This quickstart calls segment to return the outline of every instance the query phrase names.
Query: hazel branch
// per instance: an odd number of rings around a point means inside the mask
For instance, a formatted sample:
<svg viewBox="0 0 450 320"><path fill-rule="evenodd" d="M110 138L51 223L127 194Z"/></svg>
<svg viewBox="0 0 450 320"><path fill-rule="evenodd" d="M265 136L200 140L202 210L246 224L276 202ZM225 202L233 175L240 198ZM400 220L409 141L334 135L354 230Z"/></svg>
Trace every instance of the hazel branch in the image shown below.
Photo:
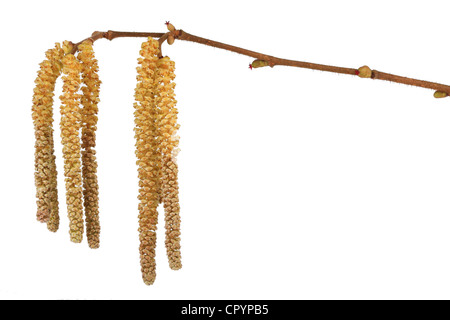
<svg viewBox="0 0 450 320"><path fill-rule="evenodd" d="M250 64L250 69L268 66L272 67L277 66L283 66L296 67L350 75L393 82L424 88L435 90L434 97L441 98L450 95L450 86L438 83L411 78L401 76L370 69L369 67L365 66L358 68L350 68L326 65L287 59L280 58L249 50L239 47L208 39L190 34L180 29L175 29L169 22L165 22L170 32L163 33L143 32L130 32L114 31L110 30L106 32L95 31L90 37L74 44L72 52L75 53L78 49L78 45L87 40L95 41L104 38L110 40L125 37L151 37L159 39L160 47L166 41L171 45L175 39L193 42L233 52L251 57L257 59Z"/></svg>

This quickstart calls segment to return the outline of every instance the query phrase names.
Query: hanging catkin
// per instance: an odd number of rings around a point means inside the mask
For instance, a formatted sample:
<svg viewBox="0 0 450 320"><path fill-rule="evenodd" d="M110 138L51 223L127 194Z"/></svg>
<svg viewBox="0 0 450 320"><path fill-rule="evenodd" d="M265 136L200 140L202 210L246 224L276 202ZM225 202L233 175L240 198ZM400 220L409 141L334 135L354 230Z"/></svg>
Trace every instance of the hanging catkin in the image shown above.
<svg viewBox="0 0 450 320"><path fill-rule="evenodd" d="M159 183L160 171L160 159L158 147L158 132L156 122L157 111L154 96L154 92L156 88L155 78L159 49L159 45L157 41L150 37L147 41L142 44L140 52L141 57L138 59L137 76L137 85L135 91L135 101L134 106L136 150L139 182L139 204L138 208L139 212L139 217L140 259L142 277L145 284L149 285L154 283L156 275L155 250L156 244L156 233L158 217L157 209L160 197Z"/></svg>
<svg viewBox="0 0 450 320"><path fill-rule="evenodd" d="M78 92L81 82L80 75L82 68L80 63L73 54L67 53L63 59L63 93L60 97L61 101L61 120L60 124L63 149L67 212L68 211L70 240L77 243L82 241L84 227L83 220L82 185L81 164L81 152L80 135L81 122L80 99L81 95Z"/></svg>
<svg viewBox="0 0 450 320"><path fill-rule="evenodd" d="M96 135L98 116L99 93L101 82L98 75L98 62L94 55L93 42L101 36L108 36L108 33L94 32L91 37L78 43L65 41L46 52L46 59L40 65L33 97L32 115L35 132L35 177L38 221L47 223L47 228L52 231L58 231L60 221L58 203L56 160L54 153L53 110L53 99L56 80L62 73L61 118L60 123L63 158L64 162L65 194L69 224L70 241L78 243L82 242L86 220L86 235L90 248L98 248L100 244L99 206L96 149ZM176 159L179 149L177 131L180 127L177 123L178 112L176 108L174 74L175 64L167 57L160 57L160 46L164 39L155 40L151 36L141 46L137 70L134 110L136 149L139 185L138 206L140 263L143 282L148 285L154 284L156 276L156 262L155 257L159 203L163 204L165 216L165 243L170 269L177 270L182 267L180 248L180 211L178 191L178 168ZM175 38L172 34L166 39L171 45Z"/></svg>
<svg viewBox="0 0 450 320"><path fill-rule="evenodd" d="M164 205L166 236L165 243L170 269L177 270L182 267L181 261L180 244L180 210L178 192L178 168L176 160L176 156L178 152L178 143L179 139L176 134L179 127L177 123L177 111L174 91L175 85L174 81L175 77L174 71L176 65L167 56L158 60L156 97L159 113L158 122L160 138L161 164L161 182L162 200Z"/></svg>
<svg viewBox="0 0 450 320"><path fill-rule="evenodd" d="M82 83L84 84L81 89L83 93L81 100L82 134L81 143L83 188L84 204L86 224L86 234L88 242L90 248L99 248L99 243L100 228L99 219L98 196L97 166L95 146L96 146L96 127L98 119L97 115L98 111L99 93L101 83L98 76L98 66L97 61L94 56L92 41L86 40L78 46L79 53L77 57L82 63Z"/></svg>
<svg viewBox="0 0 450 320"><path fill-rule="evenodd" d="M32 116L35 132L35 179L37 203L37 219L41 222L47 222L47 226L49 230L55 232L59 226L58 200L57 187L57 175L54 152L53 129L53 100L55 84L61 72L61 60L64 53L59 43L57 43L54 48L46 52L46 59L40 65L40 69L37 77L35 81L36 85L33 97Z"/></svg>

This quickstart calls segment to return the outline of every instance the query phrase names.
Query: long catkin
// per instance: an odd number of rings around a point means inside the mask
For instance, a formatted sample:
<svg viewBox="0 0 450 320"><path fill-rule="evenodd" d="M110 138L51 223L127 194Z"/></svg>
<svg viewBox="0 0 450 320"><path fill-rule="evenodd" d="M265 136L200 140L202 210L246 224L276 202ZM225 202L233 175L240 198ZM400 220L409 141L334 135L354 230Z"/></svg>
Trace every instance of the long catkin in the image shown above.
<svg viewBox="0 0 450 320"><path fill-rule="evenodd" d="M167 56L158 60L156 99L159 113L158 122L160 138L160 150L162 159L161 166L161 184L162 200L164 205L166 237L165 241L166 251L171 269L176 270L182 268L180 248L180 211L178 191L178 168L176 160L176 156L178 152L178 147L179 139L177 135L177 131L180 127L177 123L177 110L174 90L175 86L174 79L175 64Z"/></svg>
<svg viewBox="0 0 450 320"><path fill-rule="evenodd" d="M57 175L54 151L53 130L53 100L55 84L57 79L61 73L61 60L64 53L59 43L56 43L55 48L51 49L46 52L46 59L41 63L35 83L36 84L33 97L32 116L35 132L35 178L37 205L37 220L41 222L47 222L47 228L51 231L56 232L59 226L58 200L57 185Z"/></svg>
<svg viewBox="0 0 450 320"><path fill-rule="evenodd" d="M49 193L50 213L49 218L47 222L47 227L49 231L56 232L59 228L60 217L59 216L59 206L57 184L57 178L56 157L54 154L54 148L53 129L50 137L51 143L51 148L50 171L50 189Z"/></svg>
<svg viewBox="0 0 450 320"><path fill-rule="evenodd" d="M137 76L137 85L135 91L135 101L134 106L136 150L139 184L139 204L138 208L139 212L139 232L140 246L139 246L142 277L145 284L150 285L154 283L156 275L155 248L156 246L156 233L158 217L157 209L160 197L160 186L159 182L160 172L160 157L158 147L158 137L159 137L156 119L158 113L155 102L154 93L156 86L155 80L157 63L159 50L159 45L157 41L150 37L147 41L142 44L140 52L141 57L138 59Z"/></svg>
<svg viewBox="0 0 450 320"><path fill-rule="evenodd" d="M98 111L99 93L101 81L98 76L98 63L94 56L92 41L86 40L78 46L79 52L77 57L82 63L82 81L83 85L81 89L83 93L81 100L82 131L81 136L82 143L81 145L83 189L85 215L86 223L86 232L89 248L98 248L100 243L100 227L99 218L98 195L97 165L95 145L96 147L96 133L98 117L97 118Z"/></svg>
<svg viewBox="0 0 450 320"><path fill-rule="evenodd" d="M81 119L80 100L81 96L78 92L81 82L80 75L82 68L80 63L73 54L67 53L63 59L63 93L60 97L61 101L61 119L60 123L63 148L64 166L66 193L66 201L69 220L69 228L70 240L77 243L81 242L84 230L83 217L82 186L81 161L81 150L80 137Z"/></svg>

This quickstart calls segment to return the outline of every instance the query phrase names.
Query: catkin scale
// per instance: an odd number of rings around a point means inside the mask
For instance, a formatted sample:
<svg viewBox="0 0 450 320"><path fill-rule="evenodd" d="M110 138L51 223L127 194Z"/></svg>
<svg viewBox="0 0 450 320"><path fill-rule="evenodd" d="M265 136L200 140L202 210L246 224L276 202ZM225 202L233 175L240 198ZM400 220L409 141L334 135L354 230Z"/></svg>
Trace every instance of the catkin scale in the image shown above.
<svg viewBox="0 0 450 320"><path fill-rule="evenodd" d="M69 228L70 240L77 243L81 242L84 232L83 211L82 188L81 159L81 152L80 133L82 117L80 107L80 100L81 96L78 92L81 84L81 79L80 74L82 70L82 66L73 54L70 53L65 55L62 61L63 65L63 93L60 97L61 101L61 109L60 107L61 119L60 124L63 149L67 212L69 219Z"/></svg>
<svg viewBox="0 0 450 320"><path fill-rule="evenodd" d="M82 63L82 81L83 85L81 89L83 93L81 100L82 107L80 111L82 116L82 127L81 138L82 142L81 146L83 189L84 204L86 224L86 234L90 248L99 248L100 225L99 220L98 195L97 166L95 146L96 146L96 127L98 119L97 115L98 111L99 93L101 81L98 76L98 66L97 61L94 56L92 41L86 40L78 46L79 52L77 57Z"/></svg>
<svg viewBox="0 0 450 320"><path fill-rule="evenodd" d="M61 60L64 53L59 43L57 43L54 48L46 52L46 59L40 65L40 69L37 77L35 81L36 85L33 97L32 116L35 132L35 179L37 203L37 220L41 222L47 222L47 228L51 231L56 232L59 226L58 200L57 187L57 175L54 151L53 130L53 100L55 84L61 72Z"/></svg>

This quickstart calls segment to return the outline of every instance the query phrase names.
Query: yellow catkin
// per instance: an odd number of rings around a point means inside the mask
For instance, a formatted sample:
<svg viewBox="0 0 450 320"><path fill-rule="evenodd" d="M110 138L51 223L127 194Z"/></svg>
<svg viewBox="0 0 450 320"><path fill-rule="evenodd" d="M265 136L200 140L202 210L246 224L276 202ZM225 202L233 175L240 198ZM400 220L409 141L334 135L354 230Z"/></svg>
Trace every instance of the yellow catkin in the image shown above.
<svg viewBox="0 0 450 320"><path fill-rule="evenodd" d="M156 67L159 50L159 45L157 41L150 37L147 41L142 44L140 52L141 57L138 59L137 76L137 85L135 91L135 101L134 106L136 150L139 184L139 204L138 208L139 212L139 217L140 260L142 277L145 284L150 285L154 283L156 275L155 248L156 248L156 233L158 217L157 209L160 197L159 185L160 169L160 159L158 147L158 132L156 122L156 118L158 113L154 98Z"/></svg>
<svg viewBox="0 0 450 320"><path fill-rule="evenodd" d="M78 92L81 82L80 74L82 69L81 65L74 55L69 53L64 56L63 61L63 93L60 97L61 101L61 119L60 123L63 148L64 166L66 193L66 202L70 228L69 232L71 241L78 243L82 241L84 227L83 220L82 186L81 165L81 152L80 135L81 121L80 100L81 96Z"/></svg>
<svg viewBox="0 0 450 320"><path fill-rule="evenodd" d="M96 132L99 96L100 85L101 83L98 76L98 66L97 61L94 56L94 51L92 45L92 41L86 40L78 46L79 53L77 57L82 63L82 80L83 86L81 89L83 93L81 100L82 107L81 111L82 119L82 152L82 166L83 188L84 204L86 224L86 232L89 248L99 248L100 227L99 218L98 195L97 165L95 148L96 144Z"/></svg>
<svg viewBox="0 0 450 320"><path fill-rule="evenodd" d="M47 226L50 231L57 231L59 224L57 185L57 175L54 152L53 131L53 100L55 84L61 72L61 60L64 53L59 43L57 43L54 48L46 52L46 59L40 65L40 69L37 77L35 81L36 85L33 97L32 116L35 132L35 177L37 204L37 220L43 222L47 222Z"/></svg>
<svg viewBox="0 0 450 320"><path fill-rule="evenodd" d="M180 210L178 192L178 167L176 161L176 156L178 152L178 140L177 131L179 127L177 123L177 111L174 91L175 85L174 81L175 77L174 71L176 65L167 56L158 60L157 79L156 101L159 113L158 122L160 138L160 150L162 159L161 164L161 180L162 200L164 204L166 236L165 243L170 269L177 270L182 268L180 248Z"/></svg>

